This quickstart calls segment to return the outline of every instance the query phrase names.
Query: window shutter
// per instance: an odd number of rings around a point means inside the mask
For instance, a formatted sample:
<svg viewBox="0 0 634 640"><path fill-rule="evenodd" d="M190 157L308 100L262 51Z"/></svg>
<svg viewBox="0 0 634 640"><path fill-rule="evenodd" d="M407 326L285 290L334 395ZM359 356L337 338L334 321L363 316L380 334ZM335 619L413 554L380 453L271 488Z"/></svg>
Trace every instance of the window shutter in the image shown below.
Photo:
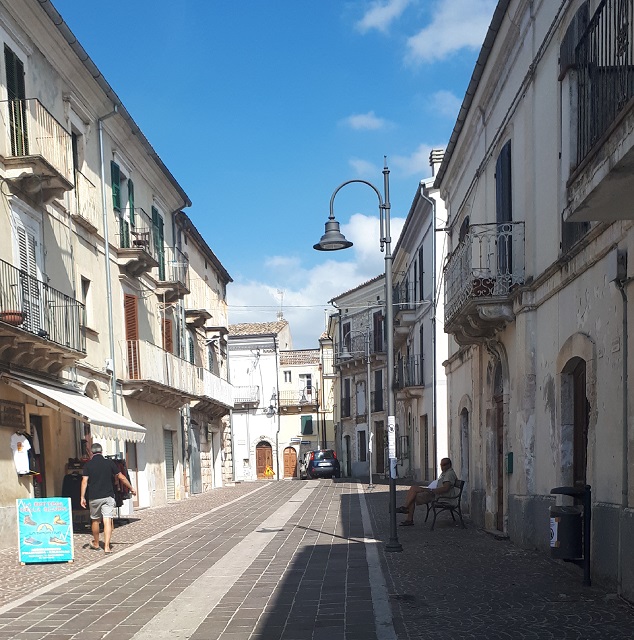
<svg viewBox="0 0 634 640"><path fill-rule="evenodd" d="M129 294L124 294L124 310L125 332L127 348L128 368L128 373L129 379L141 379L140 369L138 331L138 300L136 296Z"/></svg>
<svg viewBox="0 0 634 640"><path fill-rule="evenodd" d="M194 365L195 361L194 342L193 337L189 334L188 339L188 340L189 362Z"/></svg>
<svg viewBox="0 0 634 640"><path fill-rule="evenodd" d="M157 208L152 205L152 221L154 229L154 244L159 264L159 280L165 281L165 265L164 242L164 223L162 217L161 217Z"/></svg>
<svg viewBox="0 0 634 640"><path fill-rule="evenodd" d="M24 66L22 62L10 48L5 45L4 49L7 84L7 94L9 105L11 144L11 151L13 156L20 156L29 155L26 123L26 112Z"/></svg>
<svg viewBox="0 0 634 640"><path fill-rule="evenodd" d="M121 211L120 175L120 169L118 165L113 161L111 161L111 182L112 188L113 208L117 211Z"/></svg>
<svg viewBox="0 0 634 640"><path fill-rule="evenodd" d="M134 195L134 185L132 180L128 178L128 198L129 216L130 224L133 228L135 225L135 218Z"/></svg>
<svg viewBox="0 0 634 640"><path fill-rule="evenodd" d="M302 435L313 435L313 421L312 416L301 416L301 431Z"/></svg>

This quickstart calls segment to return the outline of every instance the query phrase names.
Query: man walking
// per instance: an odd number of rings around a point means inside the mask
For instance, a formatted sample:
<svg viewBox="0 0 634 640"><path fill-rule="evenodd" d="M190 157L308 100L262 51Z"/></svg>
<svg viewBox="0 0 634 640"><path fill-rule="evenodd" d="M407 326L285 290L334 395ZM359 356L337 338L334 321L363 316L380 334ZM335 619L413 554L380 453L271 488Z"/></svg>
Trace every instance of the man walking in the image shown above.
<svg viewBox="0 0 634 640"><path fill-rule="evenodd" d="M84 465L80 497L81 507L86 508L86 491L89 487L89 501L91 524L93 539L89 544L90 548L96 550L100 550L100 522L103 518L104 532L104 553L112 553L110 544L112 532L115 504L114 479L117 478L135 496L135 490L113 460L104 458L102 454L102 446L95 442L91 447L93 457Z"/></svg>

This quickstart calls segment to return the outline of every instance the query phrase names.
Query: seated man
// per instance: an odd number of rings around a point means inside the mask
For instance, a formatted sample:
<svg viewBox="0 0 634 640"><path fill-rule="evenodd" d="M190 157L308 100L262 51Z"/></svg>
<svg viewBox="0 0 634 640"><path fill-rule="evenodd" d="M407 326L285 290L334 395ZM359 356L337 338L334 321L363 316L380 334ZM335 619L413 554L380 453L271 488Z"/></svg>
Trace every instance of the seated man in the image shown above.
<svg viewBox="0 0 634 640"><path fill-rule="evenodd" d="M408 515L407 519L401 522L401 526L410 526L414 525L413 518L416 505L421 505L429 503L440 496L449 499L456 498L459 494L460 489L454 485L457 481L457 476L452 468L452 464L450 458L443 458L440 463L441 469L441 473L437 481L435 488L424 487L417 485L412 485L409 489L406 496L404 505L396 509L396 513L402 513Z"/></svg>

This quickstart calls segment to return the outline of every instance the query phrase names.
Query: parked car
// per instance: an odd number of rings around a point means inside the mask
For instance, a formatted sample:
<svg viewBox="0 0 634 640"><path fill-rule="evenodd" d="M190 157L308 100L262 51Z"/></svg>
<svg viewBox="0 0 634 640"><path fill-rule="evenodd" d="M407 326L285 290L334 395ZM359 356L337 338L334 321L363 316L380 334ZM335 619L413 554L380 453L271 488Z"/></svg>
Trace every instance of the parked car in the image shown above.
<svg viewBox="0 0 634 640"><path fill-rule="evenodd" d="M340 464L335 451L331 449L321 449L307 452L300 463L300 476L302 479L307 478L341 478Z"/></svg>

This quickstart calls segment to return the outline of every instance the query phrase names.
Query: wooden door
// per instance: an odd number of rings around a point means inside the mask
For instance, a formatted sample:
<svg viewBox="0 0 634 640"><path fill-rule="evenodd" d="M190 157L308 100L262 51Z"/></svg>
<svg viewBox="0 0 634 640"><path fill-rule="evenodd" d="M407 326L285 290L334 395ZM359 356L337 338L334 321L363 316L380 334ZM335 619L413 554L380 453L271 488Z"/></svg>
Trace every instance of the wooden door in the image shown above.
<svg viewBox="0 0 634 640"><path fill-rule="evenodd" d="M498 531L504 531L504 465L503 420L503 401L501 396L494 397L495 407L496 433L497 457L497 503L496 526Z"/></svg>
<svg viewBox="0 0 634 640"><path fill-rule="evenodd" d="M266 472L267 467L273 468L272 448L270 444L262 442L256 446L256 473L258 479L267 479Z"/></svg>
<svg viewBox="0 0 634 640"><path fill-rule="evenodd" d="M284 451L284 478L293 478L297 477L297 455L296 451L294 447L287 447Z"/></svg>
<svg viewBox="0 0 634 640"><path fill-rule="evenodd" d="M587 452L589 417L589 405L586 395L586 362L582 360L577 365L572 373L573 381L573 418L574 422L573 433L573 481L574 485L585 485L587 481Z"/></svg>
<svg viewBox="0 0 634 640"><path fill-rule="evenodd" d="M124 301L125 337L126 335L128 374L128 379L141 379L139 352L138 312L138 300L136 296L128 294L124 294Z"/></svg>
<svg viewBox="0 0 634 640"><path fill-rule="evenodd" d="M381 474L385 474L385 430L383 421L375 421L375 438L374 442L375 460L375 465L376 473Z"/></svg>

